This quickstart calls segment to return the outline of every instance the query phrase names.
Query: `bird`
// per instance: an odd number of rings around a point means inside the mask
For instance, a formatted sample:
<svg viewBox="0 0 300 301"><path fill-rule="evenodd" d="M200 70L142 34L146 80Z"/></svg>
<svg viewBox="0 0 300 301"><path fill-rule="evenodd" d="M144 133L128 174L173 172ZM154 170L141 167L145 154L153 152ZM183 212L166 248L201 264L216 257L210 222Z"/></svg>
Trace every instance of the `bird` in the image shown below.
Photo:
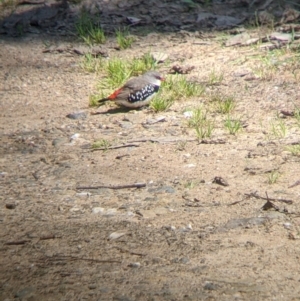
<svg viewBox="0 0 300 301"><path fill-rule="evenodd" d="M151 100L158 91L160 87L161 83L164 79L159 72L151 70L137 77L128 80L124 85L113 92L112 94L105 98L98 100L99 104L103 102L110 101L114 101L117 105L133 109L140 108L149 104Z"/></svg>

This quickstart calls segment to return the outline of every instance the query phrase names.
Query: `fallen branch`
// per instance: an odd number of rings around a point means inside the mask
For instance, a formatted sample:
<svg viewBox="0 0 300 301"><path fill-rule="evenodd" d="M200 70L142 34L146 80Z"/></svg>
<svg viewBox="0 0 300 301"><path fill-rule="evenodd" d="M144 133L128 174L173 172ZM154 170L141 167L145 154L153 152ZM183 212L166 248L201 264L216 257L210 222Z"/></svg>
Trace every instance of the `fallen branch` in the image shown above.
<svg viewBox="0 0 300 301"><path fill-rule="evenodd" d="M141 188L146 187L146 184L144 183L134 183L136 184L120 185L114 185L106 186L108 185L91 186L79 186L75 188L79 190L98 189L103 188L114 189L118 189L135 188Z"/></svg>
<svg viewBox="0 0 300 301"><path fill-rule="evenodd" d="M30 242L30 240L21 240L19 241L13 241L5 243L5 245L22 245L28 243L26 242Z"/></svg>
<svg viewBox="0 0 300 301"><path fill-rule="evenodd" d="M137 147L141 146L137 143L128 143L130 144L125 144L113 146L98 148L94 148L90 150L92 151L105 150L112 149L116 149L128 147Z"/></svg>

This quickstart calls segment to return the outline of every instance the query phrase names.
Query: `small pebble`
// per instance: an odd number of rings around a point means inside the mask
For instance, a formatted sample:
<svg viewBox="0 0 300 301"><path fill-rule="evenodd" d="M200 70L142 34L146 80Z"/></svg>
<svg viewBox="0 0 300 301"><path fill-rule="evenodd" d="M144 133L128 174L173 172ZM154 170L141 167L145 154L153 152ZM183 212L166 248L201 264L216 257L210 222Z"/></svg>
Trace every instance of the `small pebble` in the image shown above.
<svg viewBox="0 0 300 301"><path fill-rule="evenodd" d="M80 136L80 134L78 133L76 133L74 134L70 137L71 142L73 140L74 140L78 139Z"/></svg>
<svg viewBox="0 0 300 301"><path fill-rule="evenodd" d="M73 112L75 113L71 113L65 116L68 118L76 120L81 119L85 119L87 116L88 115L84 112Z"/></svg>
<svg viewBox="0 0 300 301"><path fill-rule="evenodd" d="M183 112L185 113L183 114L185 118L191 118L193 116L193 112L191 111L185 111L187 112Z"/></svg>
<svg viewBox="0 0 300 301"><path fill-rule="evenodd" d="M114 232L109 235L109 239L112 240L117 239L127 234L126 232Z"/></svg>
<svg viewBox="0 0 300 301"><path fill-rule="evenodd" d="M106 210L104 208L100 207L96 207L92 208L92 213L97 214L102 213Z"/></svg>
<svg viewBox="0 0 300 301"><path fill-rule="evenodd" d="M188 168L193 168L197 166L194 164L188 164L184 166Z"/></svg>
<svg viewBox="0 0 300 301"><path fill-rule="evenodd" d="M91 193L89 192L79 192L81 193L76 193L76 196L79 197L83 198L87 198L91 196Z"/></svg>
<svg viewBox="0 0 300 301"><path fill-rule="evenodd" d="M8 203L5 205L6 209L15 209L16 208L16 204L14 203Z"/></svg>
<svg viewBox="0 0 300 301"><path fill-rule="evenodd" d="M88 285L88 288L92 290L92 289L96 289L97 288L96 284L92 284Z"/></svg>
<svg viewBox="0 0 300 301"><path fill-rule="evenodd" d="M134 262L136 263L131 263L127 266L129 267L136 268L138 268L142 265L138 262Z"/></svg>
<svg viewBox="0 0 300 301"><path fill-rule="evenodd" d="M288 222L287 222L283 224L284 228L289 229L291 228L292 224Z"/></svg>

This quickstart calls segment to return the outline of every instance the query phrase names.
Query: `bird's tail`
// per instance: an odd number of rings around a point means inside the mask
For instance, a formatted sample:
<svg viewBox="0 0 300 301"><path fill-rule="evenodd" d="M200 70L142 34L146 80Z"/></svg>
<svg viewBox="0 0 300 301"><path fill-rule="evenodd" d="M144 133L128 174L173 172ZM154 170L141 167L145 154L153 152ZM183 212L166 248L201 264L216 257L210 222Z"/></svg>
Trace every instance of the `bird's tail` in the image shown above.
<svg viewBox="0 0 300 301"><path fill-rule="evenodd" d="M96 102L100 105L104 104L105 102L111 100L108 98L104 98L99 100Z"/></svg>

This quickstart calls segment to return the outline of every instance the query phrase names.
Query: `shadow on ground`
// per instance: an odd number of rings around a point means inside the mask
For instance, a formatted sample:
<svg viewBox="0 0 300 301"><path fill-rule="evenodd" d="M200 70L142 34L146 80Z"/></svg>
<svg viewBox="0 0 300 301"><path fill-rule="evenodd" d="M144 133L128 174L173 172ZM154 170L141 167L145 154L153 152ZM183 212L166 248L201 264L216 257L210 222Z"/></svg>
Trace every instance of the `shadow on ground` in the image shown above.
<svg viewBox="0 0 300 301"><path fill-rule="evenodd" d="M154 0L142 1L135 0L121 1L117 0L113 1L100 1L84 0L80 4L76 4L66 1L56 2L47 0L43 1L37 0L22 0L17 6L2 8L0 27L0 36L22 37L28 33L35 34L42 37L44 33L54 35L58 38L66 36L75 36L75 25L83 8L90 13L95 23L99 23L108 35L113 34L117 28L125 26L130 26L130 31L135 34L144 35L151 32L161 32L168 33L183 30L193 32L197 31L218 30L229 29L242 24L248 24L257 18L257 12L267 12L271 18L280 19L284 8L279 1L272 1L272 7L269 1L212 1L208 5L201 1L173 1L169 0L163 1Z"/></svg>

